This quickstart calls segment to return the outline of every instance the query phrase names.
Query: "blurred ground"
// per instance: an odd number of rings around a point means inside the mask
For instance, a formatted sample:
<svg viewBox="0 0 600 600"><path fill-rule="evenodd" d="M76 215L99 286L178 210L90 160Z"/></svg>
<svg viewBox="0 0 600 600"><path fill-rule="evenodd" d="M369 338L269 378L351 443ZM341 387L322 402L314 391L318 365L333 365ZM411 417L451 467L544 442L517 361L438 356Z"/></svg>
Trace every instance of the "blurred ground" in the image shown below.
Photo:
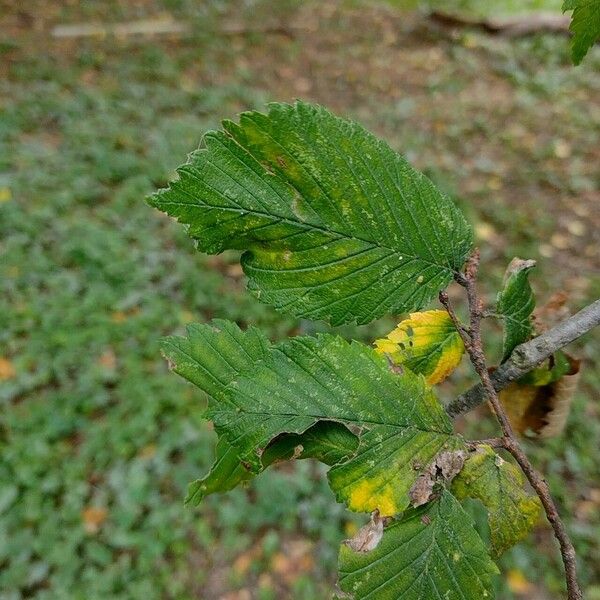
<svg viewBox="0 0 600 600"><path fill-rule="evenodd" d="M474 221L486 268L484 282L491 293L514 254L540 261L533 283L542 303L557 289L565 292L574 311L600 293L600 50L594 49L579 69L569 65L566 37L545 35L512 41L467 30L440 29L398 2L204 2L138 0L134 2L0 2L0 287L0 598L95 598L325 599L335 578L336 545L360 522L336 505L317 464L286 465L257 479L249 488L208 500L196 511L181 507L187 482L204 473L212 458L213 435L201 418L202 396L169 373L158 354L159 336L182 331L186 322L221 317L258 325L276 339L299 332L299 324L259 305L246 292L235 254L206 258L194 252L182 229L143 204L145 194L165 184L205 130L245 109L262 107L266 101L302 98L320 102L371 127L453 195ZM545 471L565 514L579 554L586 599L600 599L600 375L597 368L598 336L589 335L576 346L584 362L584 376L565 435L542 446L530 444L534 461ZM561 571L549 529L542 524L529 541L510 551L501 561L505 575L498 583L500 598L561 598ZM97 37L58 41L49 34L56 24L122 21L177 18L191 33L151 37ZM391 320L365 328L344 328L342 333L369 341L391 324ZM486 435L490 424L475 416L461 427ZM497 336L491 331L491 351L497 350Z"/></svg>

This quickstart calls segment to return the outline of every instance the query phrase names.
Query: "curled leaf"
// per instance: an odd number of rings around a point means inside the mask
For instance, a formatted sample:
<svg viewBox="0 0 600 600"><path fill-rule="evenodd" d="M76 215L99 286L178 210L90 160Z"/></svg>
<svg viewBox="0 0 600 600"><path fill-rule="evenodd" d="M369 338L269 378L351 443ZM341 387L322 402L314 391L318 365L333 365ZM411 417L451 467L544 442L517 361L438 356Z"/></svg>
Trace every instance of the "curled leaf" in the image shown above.
<svg viewBox="0 0 600 600"><path fill-rule="evenodd" d="M551 367L547 366L537 369L522 380L512 383L499 393L499 397L514 428L521 434L529 432L543 438L553 437L559 435L565 426L580 376L580 361L564 355L558 355L560 360ZM567 371L565 375L565 359Z"/></svg>
<svg viewBox="0 0 600 600"><path fill-rule="evenodd" d="M447 312L443 310L431 310L409 314L409 318L400 322L397 327L384 338L376 340L375 345L378 352L387 355L393 363L397 365L404 364L414 372L423 374L428 384L435 384L444 380L458 365L464 352L464 345L460 336Z"/></svg>
<svg viewBox="0 0 600 600"><path fill-rule="evenodd" d="M504 276L503 287L497 296L496 311L504 320L503 352L503 361L508 358L516 346L530 339L534 331L532 318L532 314L535 306L535 299L528 279L529 273L536 264L534 260L525 260L515 257L508 266Z"/></svg>

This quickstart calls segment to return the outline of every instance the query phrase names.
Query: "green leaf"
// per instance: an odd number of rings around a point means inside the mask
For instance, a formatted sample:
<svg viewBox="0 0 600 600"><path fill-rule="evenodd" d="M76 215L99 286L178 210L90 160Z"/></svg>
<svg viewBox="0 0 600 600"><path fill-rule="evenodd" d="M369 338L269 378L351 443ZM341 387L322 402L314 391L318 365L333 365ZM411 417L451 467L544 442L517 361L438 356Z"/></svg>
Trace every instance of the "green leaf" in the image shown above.
<svg viewBox="0 0 600 600"><path fill-rule="evenodd" d="M339 558L340 588L356 600L368 599L411 600L436 599L453 600L479 600L493 597L491 579L499 571L490 558L484 544L474 528L471 519L450 492L444 491L440 499L419 508L406 511L401 520L386 528L379 546L370 552L356 552L342 544Z"/></svg>
<svg viewBox="0 0 600 600"><path fill-rule="evenodd" d="M275 439L265 450L261 458L262 466L266 468L274 463L288 460L314 458L328 465L334 464L354 453L358 446L358 438L344 426L336 422L320 421L302 434L284 434ZM218 440L216 451L216 460L209 473L202 479L196 480L189 485L185 503L198 505L204 497L212 493L227 491L252 478L254 474L245 468L240 461L237 450L223 437Z"/></svg>
<svg viewBox="0 0 600 600"><path fill-rule="evenodd" d="M432 310L410 314L409 318L400 322L397 327L384 338L376 340L375 344L378 352L387 354L396 365L404 364L413 372L423 374L429 384L433 385L443 381L458 366L464 352L464 344L447 311L443 310Z"/></svg>
<svg viewBox="0 0 600 600"><path fill-rule="evenodd" d="M573 10L570 26L570 31L572 32L571 47L572 60L575 65L579 65L584 57L592 46L600 39L600 0L565 0L562 7L563 12Z"/></svg>
<svg viewBox="0 0 600 600"><path fill-rule="evenodd" d="M172 336L162 339L161 349L174 371L197 386L207 394L210 403L218 402L226 397L226 388L242 371L250 369L259 361L268 355L270 343L258 328L250 328L244 332L235 323L217 319L208 324L192 324L187 327L187 337ZM229 490L253 476L241 464L236 450L223 439L217 442L215 463L204 478L194 481L189 485L185 503L197 504L208 494Z"/></svg>
<svg viewBox="0 0 600 600"><path fill-rule="evenodd" d="M259 361L269 356L270 342L259 329L252 327L243 332L234 322L216 319L209 324L200 324L196 323L188 325L186 337L174 336L163 338L161 345L162 352L169 362L171 369L197 386L207 394L210 405L227 399L227 386L244 371L252 368Z"/></svg>
<svg viewBox="0 0 600 600"><path fill-rule="evenodd" d="M243 467L236 451L223 437L217 441L215 461L209 472L204 478L193 481L189 484L184 504L198 505L207 495L218 492L224 492L232 489L243 482L252 478L253 474Z"/></svg>
<svg viewBox="0 0 600 600"><path fill-rule="evenodd" d="M468 497L479 499L487 508L490 528L492 552L496 557L526 537L539 519L541 507L538 497L527 493L524 489L525 479L520 469L502 459L489 445L481 445L469 458L461 471L452 482L452 491L460 499Z"/></svg>
<svg viewBox="0 0 600 600"><path fill-rule="evenodd" d="M261 457L261 461L264 467L281 460L314 458L328 465L333 465L353 454L357 449L359 442L358 438L345 426L339 423L328 421L320 421L301 434L284 434L276 438L267 447Z"/></svg>
<svg viewBox="0 0 600 600"><path fill-rule="evenodd" d="M532 315L535 305L535 299L528 279L529 273L536 263L532 260L522 260L514 257L507 269L504 278L503 287L497 296L496 311L504 320L503 355L503 362L508 358L516 346L530 339L534 331L531 314Z"/></svg>
<svg viewBox="0 0 600 600"><path fill-rule="evenodd" d="M192 154L188 163L178 169L179 179L149 199L149 203L184 223L200 251L215 254L229 248L244 250L241 261L251 289L259 299L293 315L340 324L350 322L367 323L385 314L420 309L451 281L454 273L462 267L472 243L472 233L459 209L422 174L411 167L398 153L357 124L334 116L323 108L300 102L293 105L271 104L267 115L252 111L241 115L239 125L227 120L222 131L210 131L204 137L204 147Z"/></svg>
<svg viewBox="0 0 600 600"><path fill-rule="evenodd" d="M518 383L524 385L543 386L551 384L559 380L564 376L570 373L573 368L571 362L565 353L560 350L553 355L538 367L535 368L518 380Z"/></svg>
<svg viewBox="0 0 600 600"><path fill-rule="evenodd" d="M223 401L227 398L227 386L243 372L251 371L259 361L269 357L270 344L259 329L253 328L243 331L234 323L215 319L209 324L193 324L187 327L187 337L168 337L163 340L162 349L173 370L196 385L208 395L210 405ZM281 435L269 445L262 457L263 468L275 462L295 458L315 458L327 464L333 464L356 451L358 440L346 427L337 423L319 422L301 435ZM185 502L197 505L209 493L228 491L255 475L242 465L236 449L221 437L216 446L216 460L210 471L205 477L190 484Z"/></svg>
<svg viewBox="0 0 600 600"><path fill-rule="evenodd" d="M301 434L320 420L335 421L349 427L360 436L360 445L352 457L333 466L329 474L330 483L339 500L346 502L352 511L371 511L377 508L385 515L395 514L405 509L409 502L408 491L418 476L442 449L459 449L463 441L452 433L452 425L443 408L422 378L408 371L402 376L395 375L389 370L385 359L366 346L329 335L323 335L316 338L302 337L274 346L270 357L232 383L229 397L209 408L209 416L214 420L217 431L237 448L240 458L249 469L259 473L263 466L262 456L271 441L283 432Z"/></svg>

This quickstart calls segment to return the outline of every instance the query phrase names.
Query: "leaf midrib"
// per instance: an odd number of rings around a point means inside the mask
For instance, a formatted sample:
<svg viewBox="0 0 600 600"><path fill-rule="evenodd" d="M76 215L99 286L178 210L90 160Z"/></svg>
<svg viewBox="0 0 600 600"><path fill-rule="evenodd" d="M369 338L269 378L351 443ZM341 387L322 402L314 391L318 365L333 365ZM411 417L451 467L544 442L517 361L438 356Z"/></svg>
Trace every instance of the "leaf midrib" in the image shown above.
<svg viewBox="0 0 600 600"><path fill-rule="evenodd" d="M254 411L249 411L239 407L241 410L229 411L211 411L211 419L218 415L229 415L233 414L238 415L243 414L263 417L280 418L311 418L317 421L331 421L345 424L350 423L354 425L371 425L387 427L391 427L397 429L413 429L425 433L433 433L450 437L454 434L445 431L441 431L433 427L428 429L425 429L414 424L403 425L394 423L388 423L360 418L354 419L324 415L303 414L291 413L278 413Z"/></svg>
<svg viewBox="0 0 600 600"><path fill-rule="evenodd" d="M181 189L179 190L195 200L197 205L201 205L209 209L227 211L239 214L243 216L247 214L272 219L275 224L283 223L302 228L310 232L315 231L326 234L331 237L338 236L338 239L342 238L347 240L360 242L369 246L368 250L373 249L381 249L390 252L388 256L396 255L413 260L420 261L424 263L454 274L458 272L457 270L448 266L427 259L413 253L405 252L380 243L351 234L300 221L295 221L287 217L266 213L252 209L241 209L233 207L228 207L216 206L202 202L198 202L197 198L186 192L186 190ZM189 203L174 201L168 201L160 200L161 206L172 205L186 207L190 207ZM213 187L205 183L204 183L208 187ZM261 245L261 241L256 244Z"/></svg>

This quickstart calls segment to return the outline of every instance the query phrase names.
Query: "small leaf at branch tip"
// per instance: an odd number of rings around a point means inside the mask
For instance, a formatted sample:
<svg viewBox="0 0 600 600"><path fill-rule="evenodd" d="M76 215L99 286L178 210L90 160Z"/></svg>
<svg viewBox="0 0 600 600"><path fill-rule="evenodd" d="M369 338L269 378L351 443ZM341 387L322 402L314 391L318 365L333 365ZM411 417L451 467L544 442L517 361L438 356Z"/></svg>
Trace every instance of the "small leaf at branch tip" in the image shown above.
<svg viewBox="0 0 600 600"><path fill-rule="evenodd" d="M386 517L381 517L378 510L374 510L371 516L370 522L363 526L352 538L344 540L343 543L356 552L369 552L375 549L379 544L383 536L384 527L391 520Z"/></svg>
<svg viewBox="0 0 600 600"><path fill-rule="evenodd" d="M503 280L503 286L497 296L496 303L496 314L502 318L504 323L503 346L503 362L508 359L513 350L520 344L529 340L534 333L532 314L535 307L535 298L528 278L529 272L537 263L533 260L526 260L515 257L508 266L505 272Z"/></svg>

